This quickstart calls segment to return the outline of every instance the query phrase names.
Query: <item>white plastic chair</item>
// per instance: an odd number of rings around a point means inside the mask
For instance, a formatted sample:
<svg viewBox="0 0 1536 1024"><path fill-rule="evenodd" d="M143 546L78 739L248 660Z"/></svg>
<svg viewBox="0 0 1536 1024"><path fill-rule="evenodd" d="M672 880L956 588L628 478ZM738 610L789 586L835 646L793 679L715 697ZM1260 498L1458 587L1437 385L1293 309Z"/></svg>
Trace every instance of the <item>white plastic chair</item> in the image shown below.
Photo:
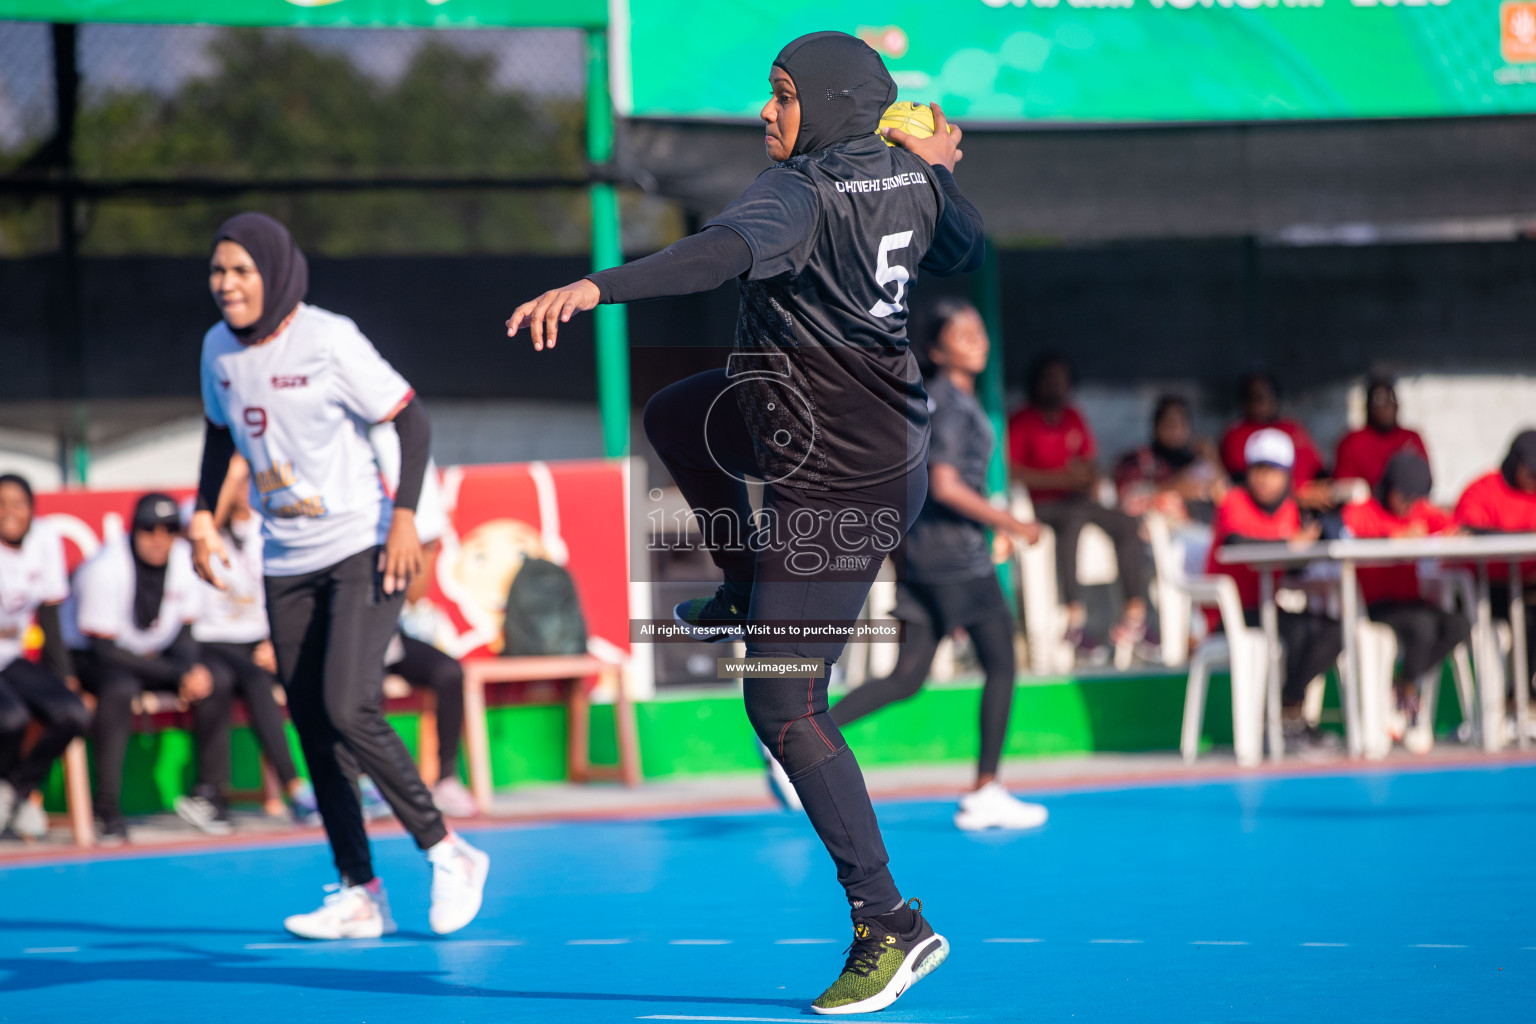
<svg viewBox="0 0 1536 1024"><path fill-rule="evenodd" d="M1164 666L1173 667L1185 664L1189 660L1190 636L1193 619L1191 600L1184 586L1187 577L1182 551L1173 538L1170 526L1164 515L1150 511L1143 519L1151 547L1154 572L1152 597L1158 609L1161 659Z"/></svg>
<svg viewBox="0 0 1536 1024"><path fill-rule="evenodd" d="M1042 523L1040 539L1033 545L1014 545L1014 559L1019 579L1018 591L1031 672L1042 675L1067 673L1073 670L1076 653L1066 639L1069 623L1067 611L1060 598L1055 569L1055 540L1053 531ZM1096 585L1114 582L1119 576L1111 538L1095 525L1087 524L1079 535L1077 578L1083 585ZM1008 509L1013 517L1024 522L1035 521L1033 504L1026 489L1016 485L1010 489ZM1130 652L1128 648L1124 653L1116 651L1116 667L1128 667Z"/></svg>
<svg viewBox="0 0 1536 1024"><path fill-rule="evenodd" d="M1450 613L1459 610L1470 620L1475 621L1476 598L1473 573L1466 569L1449 569L1431 563L1420 565L1419 574L1425 597ZM1467 725L1466 740L1474 745L1481 742L1481 716L1477 699L1469 645L1457 645L1450 656L1453 677L1463 722ZM1426 752L1433 748L1435 719L1442 674L1441 666L1435 665L1420 681L1420 711L1418 720L1405 741L1406 747L1416 752Z"/></svg>
<svg viewBox="0 0 1536 1024"><path fill-rule="evenodd" d="M1262 762L1266 712L1266 688L1269 666L1268 646L1263 630L1247 626L1234 579L1225 575L1205 575L1181 581L1175 585L1190 609L1215 607L1221 617L1223 632L1206 638L1190 661L1179 751L1187 765L1196 760L1211 671L1229 667L1231 679L1234 746L1238 763L1248 768Z"/></svg>

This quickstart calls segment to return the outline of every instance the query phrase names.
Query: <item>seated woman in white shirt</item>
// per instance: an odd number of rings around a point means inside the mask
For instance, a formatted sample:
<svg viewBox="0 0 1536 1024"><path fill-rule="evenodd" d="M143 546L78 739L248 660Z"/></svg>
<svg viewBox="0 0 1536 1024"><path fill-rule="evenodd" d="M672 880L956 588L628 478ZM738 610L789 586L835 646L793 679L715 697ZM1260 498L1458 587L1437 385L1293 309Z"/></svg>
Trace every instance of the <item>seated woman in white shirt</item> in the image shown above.
<svg viewBox="0 0 1536 1024"><path fill-rule="evenodd" d="M153 492L140 498L133 515L130 536L109 542L77 571L71 603L78 634L76 661L84 687L96 695L98 837L104 844L120 844L128 839L121 807L121 784L135 698L145 690L172 691L191 704L198 754L197 780L192 793L204 831L223 835L231 831L225 800L230 770L230 716L232 688L211 674L190 631L201 607L199 584L193 572L187 543L182 538L177 503L168 495Z"/></svg>
<svg viewBox="0 0 1536 1024"><path fill-rule="evenodd" d="M221 686L227 686L245 702L252 731L285 792L295 821L303 825L318 824L319 816L312 785L298 775L289 745L282 712L274 696L276 664L266 612L260 516L253 511L249 498L250 472L244 458L234 455L213 517L230 557L228 568L220 565L223 590L199 581L203 610L192 626L192 636L200 646L204 662ZM193 822L198 807L189 803L177 811Z"/></svg>
<svg viewBox="0 0 1536 1024"><path fill-rule="evenodd" d="M28 799L73 738L85 731L90 715L70 684L78 686L60 626L59 605L69 594L61 539L46 524L34 522L32 489L24 477L0 474L0 832L8 830L31 839L47 833L47 820L40 807ZM35 618L44 633L43 662L35 663L23 657L23 634ZM26 733L34 719L43 729L29 750L22 752Z"/></svg>

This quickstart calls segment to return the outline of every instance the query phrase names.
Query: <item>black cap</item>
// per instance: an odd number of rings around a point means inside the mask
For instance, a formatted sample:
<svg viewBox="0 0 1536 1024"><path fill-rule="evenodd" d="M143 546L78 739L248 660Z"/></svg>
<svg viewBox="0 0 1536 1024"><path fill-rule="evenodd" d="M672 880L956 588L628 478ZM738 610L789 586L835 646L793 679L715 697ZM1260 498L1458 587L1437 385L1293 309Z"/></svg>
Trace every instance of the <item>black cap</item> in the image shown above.
<svg viewBox="0 0 1536 1024"><path fill-rule="evenodd" d="M170 495L158 492L144 494L136 504L131 524L134 530L151 530L158 526L165 526L174 531L181 530L181 520L178 505Z"/></svg>

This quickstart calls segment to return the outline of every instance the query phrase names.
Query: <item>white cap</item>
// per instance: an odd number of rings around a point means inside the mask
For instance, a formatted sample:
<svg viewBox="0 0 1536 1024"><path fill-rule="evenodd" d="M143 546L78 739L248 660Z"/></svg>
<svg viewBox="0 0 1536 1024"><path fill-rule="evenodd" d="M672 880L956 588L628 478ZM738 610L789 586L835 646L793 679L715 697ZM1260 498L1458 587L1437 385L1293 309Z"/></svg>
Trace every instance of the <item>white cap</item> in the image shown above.
<svg viewBox="0 0 1536 1024"><path fill-rule="evenodd" d="M1288 470L1293 468L1295 457L1294 444L1290 437L1282 431L1274 428L1265 428L1254 433L1247 439L1244 449L1245 466L1264 464Z"/></svg>

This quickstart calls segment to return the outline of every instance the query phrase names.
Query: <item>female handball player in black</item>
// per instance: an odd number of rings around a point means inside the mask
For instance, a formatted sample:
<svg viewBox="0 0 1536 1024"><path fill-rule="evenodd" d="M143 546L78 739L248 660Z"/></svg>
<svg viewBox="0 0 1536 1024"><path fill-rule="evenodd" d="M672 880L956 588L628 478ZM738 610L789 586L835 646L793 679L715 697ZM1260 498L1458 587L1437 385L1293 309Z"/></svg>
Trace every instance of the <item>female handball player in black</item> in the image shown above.
<svg viewBox="0 0 1536 1024"><path fill-rule="evenodd" d="M288 917L284 927L303 938L375 938L396 930L383 887L375 876L349 755L369 774L432 865L430 925L439 934L460 930L479 912L489 859L447 828L408 752L382 714L384 662L410 578L423 570L414 514L428 463L430 425L414 392L350 320L305 303L308 264L285 227L265 214L242 213L225 222L215 235L209 285L223 317L204 337L201 376L207 426L196 510L189 530L197 573L220 590L231 560L212 516L235 450L250 464L253 504L261 510L266 606L277 664L341 882L316 911ZM393 498L386 493L368 433L371 425L392 419L401 442L400 484Z"/></svg>
<svg viewBox="0 0 1536 1024"><path fill-rule="evenodd" d="M855 620L885 556L897 547L927 495L928 401L905 335L907 287L919 269L942 276L974 271L983 260L982 220L951 177L961 136L934 106L935 134L922 140L894 130L877 136L880 118L897 94L878 53L846 33L818 32L791 41L773 61L769 78L772 95L762 112L771 167L702 231L642 260L595 274L520 305L507 323L509 337L528 323L536 351L555 344L560 323L603 302L625 302L709 290L737 277L741 297L735 343L727 368L689 377L657 393L644 412L646 434L700 520L725 582L714 597L680 604L676 616L706 632L744 623L809 625ZM833 860L851 906L855 937L842 975L812 1005L821 1014L880 1010L945 959L949 946L897 890L861 771L828 712L826 672L845 642L823 638L750 638L748 656L823 660L819 675L744 679L745 709L759 737L785 769ZM744 481L750 476L765 482L761 513L753 515Z"/></svg>

